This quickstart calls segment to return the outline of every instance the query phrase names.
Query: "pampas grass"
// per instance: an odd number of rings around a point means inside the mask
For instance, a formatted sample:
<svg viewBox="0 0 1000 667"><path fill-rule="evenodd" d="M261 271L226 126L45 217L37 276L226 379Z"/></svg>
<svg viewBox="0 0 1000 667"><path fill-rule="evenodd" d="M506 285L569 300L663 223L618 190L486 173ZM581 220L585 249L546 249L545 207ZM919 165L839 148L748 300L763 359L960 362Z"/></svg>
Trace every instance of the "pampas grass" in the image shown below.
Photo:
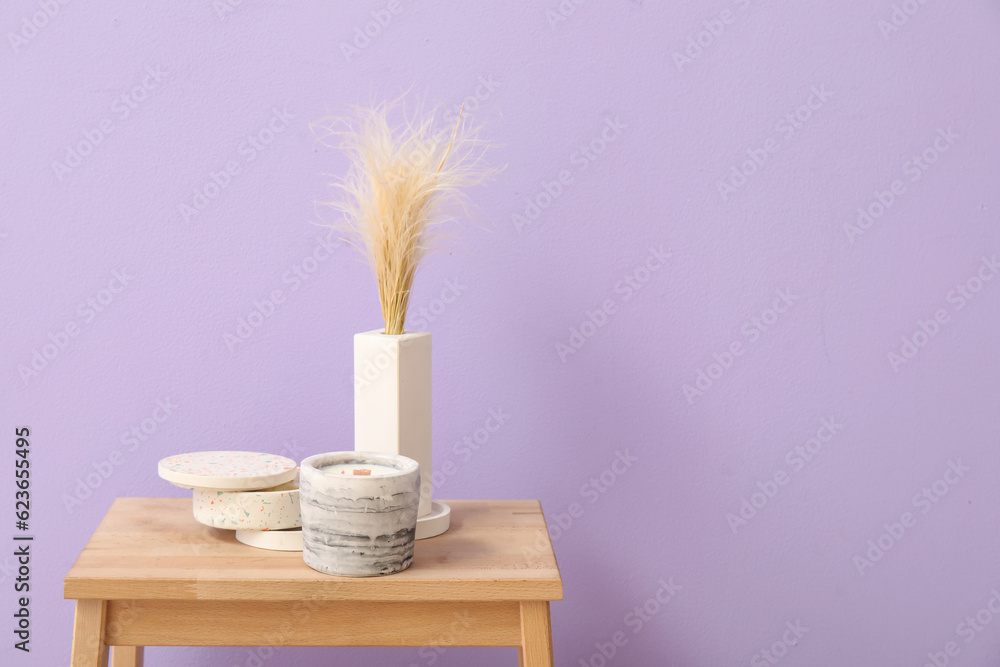
<svg viewBox="0 0 1000 667"><path fill-rule="evenodd" d="M339 197L326 204L343 214L342 220L333 225L351 245L360 250L371 267L377 282L386 334L403 334L413 281L421 261L439 238L447 223L469 213L464 188L484 182L497 171L484 166L483 154L487 146L478 136L478 128L469 127L460 113L456 122L443 123L441 107L404 116L403 123L393 126L390 119L399 104L385 103L371 108L356 108L347 116L325 118L311 125L320 142L343 149L351 161L347 176L331 185Z"/></svg>

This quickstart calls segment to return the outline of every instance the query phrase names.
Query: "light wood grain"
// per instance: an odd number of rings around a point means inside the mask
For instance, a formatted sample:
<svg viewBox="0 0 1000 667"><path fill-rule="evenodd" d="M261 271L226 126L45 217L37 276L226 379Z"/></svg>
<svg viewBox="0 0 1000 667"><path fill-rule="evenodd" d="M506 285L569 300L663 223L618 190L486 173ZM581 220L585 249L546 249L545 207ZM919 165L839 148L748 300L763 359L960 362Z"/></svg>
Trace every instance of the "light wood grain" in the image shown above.
<svg viewBox="0 0 1000 667"><path fill-rule="evenodd" d="M319 574L305 565L299 552L271 552L238 544L232 532L203 526L193 520L190 499L117 498L64 581L64 597L77 599L250 600L485 601L562 600L562 583L539 502L532 500L484 501L446 501L452 508L451 529L443 535L417 542L413 566L404 572L387 577L347 578Z"/></svg>
<svg viewBox="0 0 1000 667"><path fill-rule="evenodd" d="M526 601L520 603L521 631L521 651L519 655L519 659L523 667L554 667L554 663L551 634L549 603L541 601Z"/></svg>
<svg viewBox="0 0 1000 667"><path fill-rule="evenodd" d="M108 655L107 646L103 641L106 607L106 603L102 600L78 600L76 604L71 661L72 667L103 667L107 665Z"/></svg>
<svg viewBox="0 0 1000 667"><path fill-rule="evenodd" d="M113 646L111 649L111 667L143 667L144 655L144 651L142 646Z"/></svg>
<svg viewBox="0 0 1000 667"><path fill-rule="evenodd" d="M275 601L210 601L160 600L116 601L108 602L108 627L118 625L122 630L109 643L176 646L518 646L521 641L520 605L515 602L359 602L303 601L298 603Z"/></svg>
<svg viewBox="0 0 1000 667"><path fill-rule="evenodd" d="M263 551L237 543L232 532L202 526L193 520L190 500L126 498L117 499L64 581L64 596L77 599L72 667L105 667L112 646L112 667L142 667L144 645L335 646L517 646L520 667L553 667L549 601L562 599L562 582L538 501L452 501L452 528L445 535L417 542L413 567L393 576L354 579L324 575L307 568L300 553Z"/></svg>

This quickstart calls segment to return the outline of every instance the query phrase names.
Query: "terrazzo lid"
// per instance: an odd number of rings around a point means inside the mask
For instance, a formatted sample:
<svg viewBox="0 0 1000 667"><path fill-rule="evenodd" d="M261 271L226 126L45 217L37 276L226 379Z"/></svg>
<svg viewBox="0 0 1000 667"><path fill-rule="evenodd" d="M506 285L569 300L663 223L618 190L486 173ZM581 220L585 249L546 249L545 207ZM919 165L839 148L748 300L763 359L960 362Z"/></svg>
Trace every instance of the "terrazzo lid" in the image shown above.
<svg viewBox="0 0 1000 667"><path fill-rule="evenodd" d="M174 455L162 459L158 464L159 477L182 488L201 488L225 490L254 490L275 487L296 478L297 462L282 456L262 453L235 451L208 451Z"/></svg>

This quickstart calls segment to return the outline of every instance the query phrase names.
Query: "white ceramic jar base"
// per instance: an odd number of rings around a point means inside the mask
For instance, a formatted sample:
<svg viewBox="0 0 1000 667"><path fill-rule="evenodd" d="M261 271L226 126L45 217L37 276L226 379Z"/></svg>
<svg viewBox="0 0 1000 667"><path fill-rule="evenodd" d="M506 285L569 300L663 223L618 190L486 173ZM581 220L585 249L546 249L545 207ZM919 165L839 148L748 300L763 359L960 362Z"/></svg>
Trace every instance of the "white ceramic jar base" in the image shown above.
<svg viewBox="0 0 1000 667"><path fill-rule="evenodd" d="M288 529L284 530L269 530L265 531L245 530L235 530L236 539L243 544L262 549L278 551L302 551L303 547L302 529Z"/></svg>
<svg viewBox="0 0 1000 667"><path fill-rule="evenodd" d="M420 540L437 536L447 531L450 526L450 516L451 512L450 508L447 504L437 501L432 501L432 506L430 514L418 518L417 523L415 539Z"/></svg>

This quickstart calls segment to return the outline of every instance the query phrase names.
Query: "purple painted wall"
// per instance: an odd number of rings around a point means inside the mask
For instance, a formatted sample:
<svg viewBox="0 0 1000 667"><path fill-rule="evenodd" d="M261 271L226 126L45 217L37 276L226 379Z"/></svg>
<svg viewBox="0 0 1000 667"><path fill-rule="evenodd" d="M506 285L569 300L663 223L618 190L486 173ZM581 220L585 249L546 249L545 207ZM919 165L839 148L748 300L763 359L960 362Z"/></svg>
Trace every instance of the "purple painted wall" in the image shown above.
<svg viewBox="0 0 1000 667"><path fill-rule="evenodd" d="M315 142L307 125L338 105L390 98L408 89L468 110L500 145L492 156L509 167L499 182L472 192L491 228L467 227L453 252L434 256L418 279L411 322L435 334L435 467L456 466L435 492L441 498L540 498L549 520L567 594L551 608L558 665L914 665L996 665L1000 659L1000 572L998 272L1000 6L980 0L958 6L914 0L818 4L745 0L609 3L380 1L325 3L194 1L159 3L7 0L1 11L0 245L1 497L6 498L5 544L12 538L14 426L32 428L33 652L25 657L5 629L2 664L65 665L69 659L73 604L62 599L62 579L115 496L183 494L156 477L157 459L187 449L242 448L305 455L352 447L351 335L380 325L375 289L366 267L346 247L325 247L313 201L326 195L323 173L342 174L346 160ZM148 665L509 665L513 650L264 649L149 649ZM9 628L14 607L12 548L1 548L0 603ZM486 421L499 413L503 425L487 435Z"/></svg>

